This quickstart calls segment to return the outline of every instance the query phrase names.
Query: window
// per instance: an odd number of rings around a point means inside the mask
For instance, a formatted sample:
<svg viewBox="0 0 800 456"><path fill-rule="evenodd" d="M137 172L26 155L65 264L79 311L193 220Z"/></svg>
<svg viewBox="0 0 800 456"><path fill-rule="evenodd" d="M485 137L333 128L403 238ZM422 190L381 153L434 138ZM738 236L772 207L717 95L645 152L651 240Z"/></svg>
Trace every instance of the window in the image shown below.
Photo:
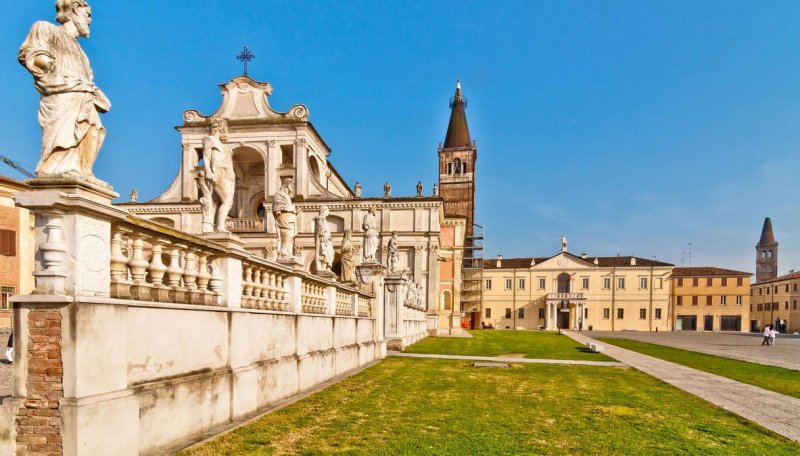
<svg viewBox="0 0 800 456"><path fill-rule="evenodd" d="M762 295L763 289L761 288L758 289L759 295Z"/></svg>
<svg viewBox="0 0 800 456"><path fill-rule="evenodd" d="M545 278L539 278L538 282L539 284L539 289L542 290L546 288L546 283Z"/></svg>
<svg viewBox="0 0 800 456"><path fill-rule="evenodd" d="M706 305L708 306L712 305L712 296L707 296L706 299Z"/></svg>
<svg viewBox="0 0 800 456"><path fill-rule="evenodd" d="M589 278L587 277L583 277L582 280L582 289L588 289L589 287Z"/></svg>
<svg viewBox="0 0 800 456"><path fill-rule="evenodd" d="M725 295L721 296L720 297L720 305L727 305L727 296L723 296Z"/></svg>
<svg viewBox="0 0 800 456"><path fill-rule="evenodd" d="M708 279L707 277L707 283L706 283L709 287L713 285L713 278L709 277Z"/></svg>
<svg viewBox="0 0 800 456"><path fill-rule="evenodd" d="M647 289L648 287L648 278L644 277L641 277L640 279L640 283L639 288L642 289Z"/></svg>
<svg viewBox="0 0 800 456"><path fill-rule="evenodd" d="M0 229L0 255L9 256L16 256L16 231L12 230L4 229Z"/></svg>
<svg viewBox="0 0 800 456"><path fill-rule="evenodd" d="M763 306L762 304L758 304L757 307L757 311L761 311L763 310Z"/></svg>
<svg viewBox="0 0 800 456"><path fill-rule="evenodd" d="M485 282L485 289L487 290L491 290L492 288L492 280L490 279L486 279Z"/></svg>
<svg viewBox="0 0 800 456"><path fill-rule="evenodd" d="M683 287L683 278L678 278L677 281L677 286L679 287Z"/></svg>
<svg viewBox="0 0 800 456"><path fill-rule="evenodd" d="M772 250L768 250L767 255L768 258L772 258L773 256L773 252Z"/></svg>
<svg viewBox="0 0 800 456"><path fill-rule="evenodd" d="M510 319L511 317L511 308L506 308L505 311L505 317L506 319Z"/></svg>
<svg viewBox="0 0 800 456"><path fill-rule="evenodd" d="M519 308L518 311L518 316L516 316L520 319L524 319L524 308Z"/></svg>
<svg viewBox="0 0 800 456"><path fill-rule="evenodd" d="M294 158L294 146L290 144L280 145L281 153L282 163L285 167L289 167L293 166Z"/></svg>
<svg viewBox="0 0 800 456"><path fill-rule="evenodd" d="M798 287L796 282L794 285L793 283L793 291L796 292L798 291Z"/></svg>
<svg viewBox="0 0 800 456"><path fill-rule="evenodd" d="M721 286L727 286L727 277L723 277L722 279L721 277Z"/></svg>
<svg viewBox="0 0 800 456"><path fill-rule="evenodd" d="M508 278L506 278L505 281L505 285L504 289L507 290L511 290L512 288L512 279Z"/></svg>
<svg viewBox="0 0 800 456"><path fill-rule="evenodd" d="M639 317L641 319L646 319L646 309L644 308L640 308Z"/></svg>
<svg viewBox="0 0 800 456"><path fill-rule="evenodd" d="M491 308L486 308L485 311L485 317L487 318L491 318Z"/></svg>
<svg viewBox="0 0 800 456"><path fill-rule="evenodd" d="M736 296L736 305L743 305L743 296Z"/></svg>
<svg viewBox="0 0 800 456"><path fill-rule="evenodd" d="M585 308L584 311L584 320L587 320L588 318L588 308Z"/></svg>
<svg viewBox="0 0 800 456"><path fill-rule="evenodd" d="M772 304L772 310L779 310L779 302L775 302L773 303Z"/></svg>
<svg viewBox="0 0 800 456"><path fill-rule="evenodd" d="M655 278L654 281L654 288L657 289L662 289L663 287L663 279L661 278Z"/></svg>
<svg viewBox="0 0 800 456"><path fill-rule="evenodd" d="M622 308L618 308L617 311L617 319L624 319L624 309Z"/></svg>
<svg viewBox="0 0 800 456"><path fill-rule="evenodd" d="M453 165L452 163L448 163L447 166L447 173L448 175L452 175L453 173Z"/></svg>
<svg viewBox="0 0 800 456"><path fill-rule="evenodd" d="M603 289L610 289L611 287L611 278L604 278L603 281Z"/></svg>
<svg viewBox="0 0 800 456"><path fill-rule="evenodd" d="M766 287L766 294L769 295L771 290L771 287Z"/></svg>
<svg viewBox="0 0 800 456"><path fill-rule="evenodd" d="M610 309L608 308L604 308L603 311L603 319L609 319L610 317Z"/></svg>
<svg viewBox="0 0 800 456"><path fill-rule="evenodd" d="M793 300L793 310L796 310L797 308L797 300Z"/></svg>
<svg viewBox="0 0 800 456"><path fill-rule="evenodd" d="M662 309L660 308L656 308L654 318L660 320L662 316Z"/></svg>
<svg viewBox="0 0 800 456"><path fill-rule="evenodd" d="M785 292L788 293L789 291L789 284L786 284L785 287Z"/></svg>
<svg viewBox="0 0 800 456"><path fill-rule="evenodd" d="M693 306L697 306L698 304L698 296L692 296L692 304Z"/></svg>
<svg viewBox="0 0 800 456"><path fill-rule="evenodd" d="M12 308L9 302L9 298L15 294L16 294L15 287L11 286L2 286L0 289L0 309L6 310Z"/></svg>
<svg viewBox="0 0 800 456"><path fill-rule="evenodd" d="M774 287L774 293L778 293L778 287L776 284Z"/></svg>
<svg viewBox="0 0 800 456"><path fill-rule="evenodd" d="M789 310L789 303L787 300L785 303L785 310Z"/></svg>
<svg viewBox="0 0 800 456"><path fill-rule="evenodd" d="M618 279L618 283L617 288L620 289L625 289L625 278L623 277L619 277Z"/></svg>
<svg viewBox="0 0 800 456"><path fill-rule="evenodd" d="M697 287L699 282L699 279L697 278L693 278L692 281L693 282L692 285L693 287Z"/></svg>
<svg viewBox="0 0 800 456"><path fill-rule="evenodd" d="M524 278L520 278L519 280L518 278L518 289L520 290L524 290L525 288L525 280Z"/></svg>
<svg viewBox="0 0 800 456"><path fill-rule="evenodd" d="M743 279L744 278L741 277L737 278L737 286L741 287L742 285L743 287Z"/></svg>
<svg viewBox="0 0 800 456"><path fill-rule="evenodd" d="M677 304L678 306L682 306L683 304L683 296L677 296Z"/></svg>
<svg viewBox="0 0 800 456"><path fill-rule="evenodd" d="M538 311L538 318L540 319L544 319L545 317L545 309L543 308L539 308Z"/></svg>

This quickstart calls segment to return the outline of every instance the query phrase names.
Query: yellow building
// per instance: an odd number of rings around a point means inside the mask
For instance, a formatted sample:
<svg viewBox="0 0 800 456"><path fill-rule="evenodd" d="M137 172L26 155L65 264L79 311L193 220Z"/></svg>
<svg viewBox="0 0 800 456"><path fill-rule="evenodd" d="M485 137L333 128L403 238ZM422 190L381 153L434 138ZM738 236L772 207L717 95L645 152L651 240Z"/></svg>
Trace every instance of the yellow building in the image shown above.
<svg viewBox="0 0 800 456"><path fill-rule="evenodd" d="M34 269L34 216L26 209L16 207L12 195L18 191L29 189L27 184L5 176L0 176L0 328L7 328L12 326L12 309L7 299L14 295L31 293L34 287L34 279L32 274Z"/></svg>
<svg viewBox="0 0 800 456"><path fill-rule="evenodd" d="M663 262L628 256L602 257L577 256L567 252L565 239L562 252L549 258L523 258L488 260L484 263L483 304L483 323L499 329L540 329L575 328L612 331L634 330L641 331L665 331L671 329L669 277L674 266Z"/></svg>
<svg viewBox="0 0 800 456"><path fill-rule="evenodd" d="M675 267L672 273L672 299L675 331L748 331L750 314L750 282L751 273L712 267Z"/></svg>
<svg viewBox="0 0 800 456"><path fill-rule="evenodd" d="M789 274L764 281L755 283L751 286L750 323L750 331L762 331L766 325L773 324L780 332L795 332L800 331L800 310L798 310L798 300L800 300L800 273L791 271Z"/></svg>

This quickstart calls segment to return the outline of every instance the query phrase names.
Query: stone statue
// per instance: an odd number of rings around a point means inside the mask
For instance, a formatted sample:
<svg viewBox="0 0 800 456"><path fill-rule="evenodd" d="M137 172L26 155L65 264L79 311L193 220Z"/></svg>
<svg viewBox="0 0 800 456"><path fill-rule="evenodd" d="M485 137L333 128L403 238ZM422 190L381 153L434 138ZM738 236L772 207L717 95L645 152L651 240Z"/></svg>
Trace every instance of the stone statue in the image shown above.
<svg viewBox="0 0 800 456"><path fill-rule="evenodd" d="M568 244L567 239L565 235L562 235L561 240L561 251L563 252L567 252L568 250Z"/></svg>
<svg viewBox="0 0 800 456"><path fill-rule="evenodd" d="M199 191L199 202L201 206L202 228L202 233L207 233L214 232L215 223L214 223L216 208L213 199L213 190L211 182L206 177L205 171L199 170L195 178Z"/></svg>
<svg viewBox="0 0 800 456"><path fill-rule="evenodd" d="M277 223L278 231L278 259L282 260L294 258L294 240L297 233L296 218L298 211L292 202L291 197L293 191L294 181L293 177L284 177L281 181L281 186L274 196L272 211Z"/></svg>
<svg viewBox="0 0 800 456"><path fill-rule="evenodd" d="M354 197L357 198L361 198L362 196L362 187L360 183L358 182L357 181L354 187Z"/></svg>
<svg viewBox="0 0 800 456"><path fill-rule="evenodd" d="M390 198L391 196L391 185L390 185L387 180L384 185L384 198Z"/></svg>
<svg viewBox="0 0 800 456"><path fill-rule="evenodd" d="M423 195L423 185L421 181L418 181L417 185L416 186L416 192L417 192L416 196L420 199Z"/></svg>
<svg viewBox="0 0 800 456"><path fill-rule="evenodd" d="M379 233L376 216L374 208L370 208L363 221L362 229L364 230L363 253L363 259L364 263L377 263L376 255L378 244L378 237Z"/></svg>
<svg viewBox="0 0 800 456"><path fill-rule="evenodd" d="M435 197L438 197L439 195L439 189L438 184L434 183L433 186L433 191L432 195Z"/></svg>
<svg viewBox="0 0 800 456"><path fill-rule="evenodd" d="M334 250L332 242L331 233L328 224L327 218L329 214L329 210L327 206L322 206L320 210L320 215L314 218L315 224L315 258L316 270L319 272L325 271L330 272L334 258Z"/></svg>
<svg viewBox="0 0 800 456"><path fill-rule="evenodd" d="M56 0L56 6L58 26L44 21L35 22L19 51L18 60L33 76L36 88L40 94L39 122L42 129L42 142L41 157L36 167L38 177L55 176L81 178L96 184L108 186L93 176L92 168L105 139L106 131L101 122L99 114L107 112L111 105L107 97L93 82L93 73L88 59L77 40L78 37L86 38L90 37L91 9L85 0Z"/></svg>
<svg viewBox="0 0 800 456"><path fill-rule="evenodd" d="M227 216L233 206L236 180L233 164L231 151L222 143L228 139L228 131L227 122L223 119L212 119L210 127L210 134L203 138L203 152L204 172L207 188L206 193L212 193L208 203L210 207L215 206L214 230L218 232L227 232L226 225ZM214 194L218 199L218 203L213 200ZM209 194L204 194L200 197L208 198ZM201 195L203 190L201 185Z"/></svg>
<svg viewBox="0 0 800 456"><path fill-rule="evenodd" d="M341 246L341 281L344 283L352 283L356 282L355 277L355 249L351 241L351 230L345 230L343 240Z"/></svg>
<svg viewBox="0 0 800 456"><path fill-rule="evenodd" d="M399 253L398 243L397 236L397 232L392 232L391 238L388 243L388 270L390 273L397 272L398 267L400 258Z"/></svg>
<svg viewBox="0 0 800 456"><path fill-rule="evenodd" d="M130 202L133 203L137 203L138 201L138 192L136 188L132 188L131 192L130 193Z"/></svg>

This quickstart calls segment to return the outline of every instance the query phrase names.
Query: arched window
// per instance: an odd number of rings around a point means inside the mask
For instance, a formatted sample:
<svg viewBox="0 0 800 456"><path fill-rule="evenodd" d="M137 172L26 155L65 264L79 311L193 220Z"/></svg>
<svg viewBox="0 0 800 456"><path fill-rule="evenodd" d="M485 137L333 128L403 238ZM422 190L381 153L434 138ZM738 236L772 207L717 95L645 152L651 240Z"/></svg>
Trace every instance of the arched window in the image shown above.
<svg viewBox="0 0 800 456"><path fill-rule="evenodd" d="M462 174L462 163L460 159L456 159L455 161L454 170L454 174L458 175Z"/></svg>
<svg viewBox="0 0 800 456"><path fill-rule="evenodd" d="M767 256L768 258L772 258L773 256L773 252L772 250L768 250Z"/></svg>
<svg viewBox="0 0 800 456"><path fill-rule="evenodd" d="M448 175L452 175L453 173L453 163L447 163L447 173Z"/></svg>
<svg viewBox="0 0 800 456"><path fill-rule="evenodd" d="M766 258L766 251L764 250L762 250L761 254L761 258Z"/></svg>
<svg viewBox="0 0 800 456"><path fill-rule="evenodd" d="M442 310L452 310L452 293L448 290L444 290L441 296L441 306Z"/></svg>
<svg viewBox="0 0 800 456"><path fill-rule="evenodd" d="M557 281L557 287L558 285L557 293L570 293L570 275L566 273L563 273L558 276Z"/></svg>

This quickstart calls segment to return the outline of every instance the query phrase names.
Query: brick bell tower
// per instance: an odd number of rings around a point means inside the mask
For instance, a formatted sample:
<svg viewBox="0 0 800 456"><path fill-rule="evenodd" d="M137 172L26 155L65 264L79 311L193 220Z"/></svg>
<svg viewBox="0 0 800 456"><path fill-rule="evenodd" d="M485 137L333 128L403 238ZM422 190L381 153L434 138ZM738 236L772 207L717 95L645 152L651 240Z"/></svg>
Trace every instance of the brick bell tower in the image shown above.
<svg viewBox="0 0 800 456"><path fill-rule="evenodd" d="M764 223L760 239L756 247L756 281L759 282L776 278L778 274L778 244L775 239L772 226L771 219L766 217Z"/></svg>
<svg viewBox="0 0 800 456"><path fill-rule="evenodd" d="M473 236L475 200L475 169L477 158L477 148L475 142L470 139L466 116L467 99L462 96L461 84L458 80L456 87L455 95L450 101L451 115L445 139L438 149L439 159L439 180L440 194L444 201L444 214L462 216L467 218L467 237Z"/></svg>

